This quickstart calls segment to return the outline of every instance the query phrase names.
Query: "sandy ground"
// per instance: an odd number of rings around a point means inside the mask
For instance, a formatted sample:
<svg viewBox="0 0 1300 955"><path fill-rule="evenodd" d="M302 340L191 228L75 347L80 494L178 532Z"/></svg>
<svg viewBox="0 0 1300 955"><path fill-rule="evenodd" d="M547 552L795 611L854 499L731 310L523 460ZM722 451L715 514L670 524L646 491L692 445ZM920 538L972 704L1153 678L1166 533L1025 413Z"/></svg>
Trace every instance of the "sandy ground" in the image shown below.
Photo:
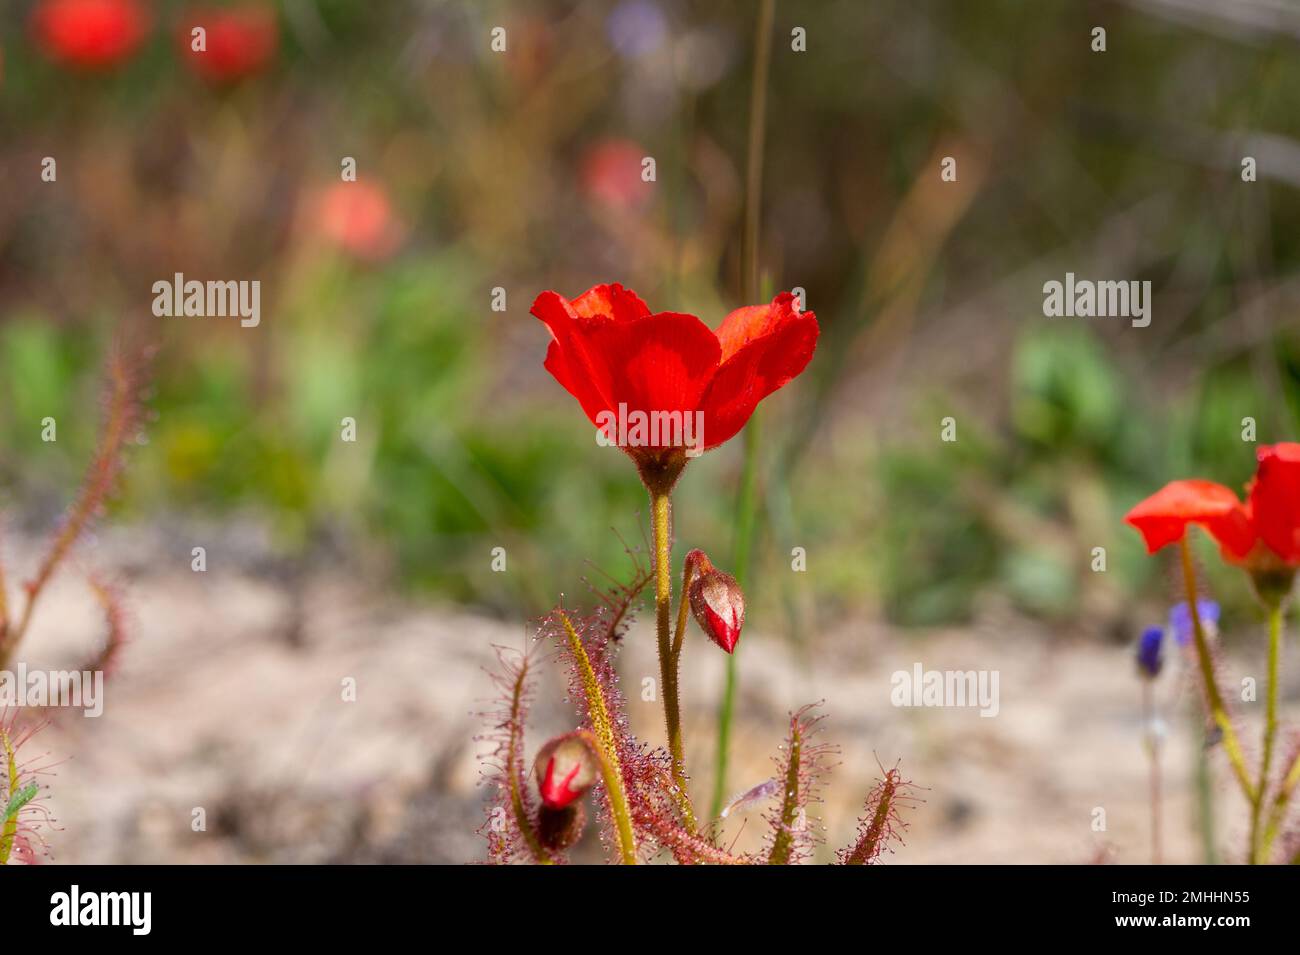
<svg viewBox="0 0 1300 955"><path fill-rule="evenodd" d="M321 576L306 583L300 629L283 585L210 553L207 573L190 572L188 548L127 535L97 551L115 554L128 581L134 632L99 719L62 713L35 744L60 762L47 796L60 828L47 834L55 863L238 862L465 862L481 859L485 793L479 782L477 713L488 700L492 645L522 646L526 629L452 608L414 606L364 593L344 576ZM1060 640L1017 619L952 632L900 633L875 624L843 624L798 654L752 618L742 643L743 671L731 789L740 791L769 777L789 709L823 699L826 739L842 750L819 814L828 834L825 855L851 838L862 797L884 765L900 760L924 802L905 814L911 826L891 863L1146 861L1149 857L1149 803L1137 684L1127 648ZM1166 859L1200 861L1192 788L1197 722L1174 665L1161 683L1169 731L1164 753ZM71 572L51 591L23 654L30 666L67 666L101 632L92 601ZM975 708L898 708L891 703L891 674L920 662L926 669L997 670L1000 710L988 719ZM723 656L693 629L683 662L689 758L697 767L707 767ZM530 752L573 720L553 667L536 710ZM628 636L620 670L629 689L656 673L652 633L642 623ZM1218 842L1238 846L1245 831L1241 806L1215 756ZM661 743L661 711L632 692L631 717L640 736ZM744 848L762 834L758 812L730 821L727 839ZM1284 711L1296 718L1300 686L1286 686ZM1234 674L1250 672L1260 661L1233 659ZM356 701L342 699L348 679L355 680ZM695 785L702 801L709 781Z"/></svg>

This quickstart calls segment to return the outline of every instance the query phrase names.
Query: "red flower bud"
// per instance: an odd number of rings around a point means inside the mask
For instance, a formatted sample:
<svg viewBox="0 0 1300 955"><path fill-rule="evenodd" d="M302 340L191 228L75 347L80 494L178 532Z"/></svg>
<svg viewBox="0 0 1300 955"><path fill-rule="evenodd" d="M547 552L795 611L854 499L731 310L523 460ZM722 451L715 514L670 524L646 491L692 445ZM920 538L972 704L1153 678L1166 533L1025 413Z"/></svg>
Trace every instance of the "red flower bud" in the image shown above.
<svg viewBox="0 0 1300 955"><path fill-rule="evenodd" d="M710 638L726 652L732 653L739 639L744 620L744 594L734 577L716 569L702 551L694 550L687 555L687 564L694 567L694 575L689 586L688 595L692 612L699 625Z"/></svg>
<svg viewBox="0 0 1300 955"><path fill-rule="evenodd" d="M543 804L550 809L562 809L582 796L596 780L598 768L596 759L585 741L580 736L571 733L551 740L543 746L536 759L534 770Z"/></svg>

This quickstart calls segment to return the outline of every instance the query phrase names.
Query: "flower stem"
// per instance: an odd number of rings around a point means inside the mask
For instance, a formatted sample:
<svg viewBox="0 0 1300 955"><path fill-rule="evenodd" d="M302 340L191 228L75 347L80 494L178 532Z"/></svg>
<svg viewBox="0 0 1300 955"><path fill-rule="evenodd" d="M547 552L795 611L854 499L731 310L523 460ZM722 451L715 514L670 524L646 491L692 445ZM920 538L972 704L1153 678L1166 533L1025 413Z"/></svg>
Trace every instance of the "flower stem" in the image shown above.
<svg viewBox="0 0 1300 955"><path fill-rule="evenodd" d="M736 513L736 530L732 560L733 575L742 589L746 586L753 535L756 522L759 420L755 413L744 431L744 463ZM718 718L717 741L713 792L710 813L711 818L718 818L727 795L727 777L730 739L737 687L737 652L727 656L725 685Z"/></svg>
<svg viewBox="0 0 1300 955"><path fill-rule="evenodd" d="M658 651L667 732L673 777L681 794L679 801L689 831L695 832L694 812L691 808L684 759L684 747L680 711L678 672L678 652L674 652L674 645L671 632L671 514L670 491L651 488L653 545L655 550L656 612Z"/></svg>
<svg viewBox="0 0 1300 955"><path fill-rule="evenodd" d="M1151 680L1143 679L1142 683L1143 713L1146 726L1146 745L1149 767L1149 792L1151 815L1151 848L1153 865L1160 865L1162 860L1160 739L1158 733L1154 700L1154 691Z"/></svg>
<svg viewBox="0 0 1300 955"><path fill-rule="evenodd" d="M764 147L766 132L766 108L771 56L771 40L776 0L761 0L755 32L754 57L750 94L749 125L746 156L746 184L742 254L743 293L746 303L756 303L759 297L759 239ZM730 737L737 683L737 656L733 653L727 659L724 692L718 718L714 784L710 815L715 818L720 814L726 795ZM737 528L737 552L733 556L733 574L742 586L746 583L742 562L747 561L754 518L754 486L756 475L756 420L751 419L745 430L745 461Z"/></svg>
<svg viewBox="0 0 1300 955"><path fill-rule="evenodd" d="M694 566L689 561L684 568L676 628L670 651L671 663L670 668L675 680L679 672L680 659L686 631L689 606L688 600L689 588L694 575ZM674 765L674 778L675 798L687 832L693 836L697 830L697 823L685 778L684 764L681 768L681 777L677 776L677 766Z"/></svg>
<svg viewBox="0 0 1300 955"><path fill-rule="evenodd" d="M1283 777L1281 784L1275 797L1268 824L1264 833L1261 853L1265 858L1284 821L1290 797L1300 782L1300 752L1297 752L1288 770Z"/></svg>
<svg viewBox="0 0 1300 955"><path fill-rule="evenodd" d="M1256 798L1238 739L1217 684L1208 642L1197 605L1197 591L1194 565L1189 543L1186 534L1180 544L1183 574L1190 614L1193 625L1194 642L1205 691L1206 700L1211 716L1222 735L1222 742L1237 780L1247 800L1253 804Z"/></svg>
<svg viewBox="0 0 1300 955"><path fill-rule="evenodd" d="M1278 722L1277 717L1279 675L1283 609L1280 599L1270 607L1269 621L1268 684L1260 772L1252 806L1251 829L1251 862L1261 865L1265 860L1269 841L1265 830L1261 829L1263 804L1267 791Z"/></svg>

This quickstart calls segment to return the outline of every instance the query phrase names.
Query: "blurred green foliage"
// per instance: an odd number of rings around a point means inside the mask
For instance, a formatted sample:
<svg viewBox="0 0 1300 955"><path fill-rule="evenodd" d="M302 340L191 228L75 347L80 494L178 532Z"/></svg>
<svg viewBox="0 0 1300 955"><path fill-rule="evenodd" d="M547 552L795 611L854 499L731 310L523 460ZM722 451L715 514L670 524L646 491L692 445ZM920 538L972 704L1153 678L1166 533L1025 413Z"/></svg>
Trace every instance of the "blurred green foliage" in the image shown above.
<svg viewBox="0 0 1300 955"><path fill-rule="evenodd" d="M525 311L544 287L574 295L598 281L625 281L657 308L697 312L712 326L737 304L753 5L744 2L285 3L277 58L268 73L222 89L185 74L168 31L183 3L159 4L156 34L133 61L111 75L75 76L43 60L17 30L4 35L4 180L26 183L45 154L59 156L60 184L11 189L0 203L0 505L43 520L71 490L94 439L95 380L118 326L141 323L159 340L147 446L135 451L119 515L163 522L247 514L272 527L285 560L362 567L447 597L509 611L541 611L594 565L619 572L624 538L639 544L644 496L622 454L597 447L578 405L541 369L547 334ZM1120 518L1133 503L1172 477L1200 475L1240 486L1253 470L1240 420L1256 417L1260 442L1300 436L1300 345L1294 336L1297 199L1289 129L1300 100L1295 41L1209 7L1183 23L1125 4L987 2L837 1L777 7L762 211L762 271L774 287L804 286L824 328L819 354L803 379L765 405L754 600L787 610L794 634L840 614L875 613L915 626L971 619L990 596L1049 619L1123 626L1137 596L1161 593L1162 561L1148 559ZM1148 330L1042 318L1037 288L1066 270L1153 280L1158 314ZM740 451L728 446L693 464L678 496L679 546L729 552ZM150 283L180 270L193 277L263 280L262 326L148 316ZM397 248L368 256L329 238L317 209L345 155L387 196ZM1236 156L1259 134L1280 145L1253 184L1239 182ZM656 155L660 179L644 191L638 174L599 157ZM864 387L897 361L902 369L884 401ZM487 31L500 21L511 31L508 56L490 52ZM959 184L939 184L938 158L961 155ZM1208 560L1226 602L1245 590ZM1094 23L1108 26L1110 51L1089 51ZM960 440L940 442L938 421L956 415ZM808 54L788 50L792 27L807 28ZM58 444L39 440L44 416L59 420ZM808 573L789 571L794 546L807 549ZM491 571L492 548L506 548L508 573ZM490 310L492 288L508 289L507 311ZM356 444L339 441L345 417L357 420ZM1107 548L1106 574L1089 569L1096 546ZM969 348L970 362L934 369Z"/></svg>

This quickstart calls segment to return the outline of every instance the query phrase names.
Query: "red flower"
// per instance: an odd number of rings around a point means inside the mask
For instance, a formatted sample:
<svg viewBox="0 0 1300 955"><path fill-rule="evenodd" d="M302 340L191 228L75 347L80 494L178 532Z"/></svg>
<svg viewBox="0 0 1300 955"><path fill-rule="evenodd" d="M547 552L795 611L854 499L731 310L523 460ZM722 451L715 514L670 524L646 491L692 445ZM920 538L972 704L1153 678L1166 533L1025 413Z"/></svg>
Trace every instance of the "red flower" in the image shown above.
<svg viewBox="0 0 1300 955"><path fill-rule="evenodd" d="M387 192L380 186L365 180L336 182L317 198L311 224L312 228L332 244L363 260L376 261L386 258L396 250L401 243L404 230L397 220Z"/></svg>
<svg viewBox="0 0 1300 955"><path fill-rule="evenodd" d="M796 311L792 294L780 293L770 305L749 306L729 313L714 333L694 315L671 312L653 313L637 295L618 284L597 286L571 301L550 290L538 295L531 312L548 326L553 337L544 366L573 395L609 443L617 443L643 467L647 461L715 448L738 433L763 399L801 373L813 356L819 331L814 313Z"/></svg>
<svg viewBox="0 0 1300 955"><path fill-rule="evenodd" d="M149 17L138 0L45 0L33 10L30 23L36 42L50 58L84 69L104 69L115 65L129 57L148 33Z"/></svg>
<svg viewBox="0 0 1300 955"><path fill-rule="evenodd" d="M642 180L642 166L645 150L632 141L619 139L605 139L588 148L581 161L581 184L586 195L598 203L620 209L632 209L646 204L653 194L650 184Z"/></svg>
<svg viewBox="0 0 1300 955"><path fill-rule="evenodd" d="M199 11L189 15L180 37L187 59L193 69L204 78L215 83L232 83L258 72L273 58L278 42L278 26L275 12L267 6L244 6L228 9ZM205 33L205 46L203 50L194 50L192 29L203 26Z"/></svg>
<svg viewBox="0 0 1300 955"><path fill-rule="evenodd" d="M1142 534L1150 553L1182 539L1189 523L1201 524L1219 544L1225 560L1256 570L1300 566L1300 444L1286 443L1258 448L1258 469L1243 503L1230 488L1205 480L1176 480L1134 507L1124 519Z"/></svg>

